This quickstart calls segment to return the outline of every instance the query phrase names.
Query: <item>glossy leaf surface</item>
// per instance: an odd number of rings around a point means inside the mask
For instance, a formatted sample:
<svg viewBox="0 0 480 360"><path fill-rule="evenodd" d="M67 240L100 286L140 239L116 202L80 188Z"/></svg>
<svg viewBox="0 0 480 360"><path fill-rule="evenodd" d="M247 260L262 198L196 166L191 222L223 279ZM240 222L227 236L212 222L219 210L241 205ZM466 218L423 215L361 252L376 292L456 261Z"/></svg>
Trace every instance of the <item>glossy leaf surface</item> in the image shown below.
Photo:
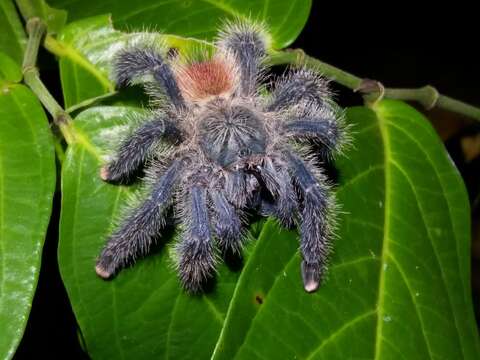
<svg viewBox="0 0 480 360"><path fill-rule="evenodd" d="M292 358L320 359L371 358L455 358L476 359L480 354L470 295L468 203L463 183L434 131L422 115L403 103L385 100L373 110L365 108L348 109L348 121L355 126L355 148L338 161L339 179L338 198L343 207L339 231L328 279L316 294L306 294L301 286L297 232L280 230L273 222L267 222L249 252L237 282L238 273L222 267L213 291L197 298L183 294L171 266L170 239L164 239L168 244L109 283L96 278L93 268L94 262L115 217L131 188L102 184L97 175L103 154L109 153L111 141L121 135L129 108L100 107L84 111L75 121L76 142L68 151L63 174L63 201L61 227L60 260L61 271L90 355L94 358L176 358L213 359Z"/></svg>
<svg viewBox="0 0 480 360"><path fill-rule="evenodd" d="M65 24L67 19L67 11L60 9L56 9L49 6L45 0L16 0L16 3L24 19L29 19L37 17L43 20L47 27L47 32L55 34L59 32Z"/></svg>
<svg viewBox="0 0 480 360"><path fill-rule="evenodd" d="M374 111L364 108L348 109L348 121L355 125L355 149L338 162L340 181L338 196L344 210L328 280L317 293L310 296L305 294L299 285L298 275L299 257L291 245L295 237L257 244L264 255L249 263L240 277L213 359L295 358L312 359L341 359L354 358L383 359L476 358L480 355L477 331L472 311L469 275L469 246L468 201L462 181L434 131L426 120L412 108L399 102L384 101ZM270 256L274 252L281 263L280 270L268 273ZM263 293L264 302L258 309L246 300ZM279 257L285 251L290 256Z"/></svg>
<svg viewBox="0 0 480 360"><path fill-rule="evenodd" d="M5 54L0 52L0 86L7 86L10 84L18 83L22 78L22 73L20 68L11 57Z"/></svg>
<svg viewBox="0 0 480 360"><path fill-rule="evenodd" d="M135 2L122 0L109 0L90 2L87 7L83 1L61 0L49 0L50 4L69 11L69 21L76 20L101 14L111 13L115 25L124 30L140 30L146 28L162 30L164 32L187 37L192 37L210 40L215 36L217 27L226 19L239 18L251 18L263 20L268 24L271 30L275 47L282 48L292 43L301 31L307 20L311 5L311 0L197 0L190 1L148 0Z"/></svg>
<svg viewBox="0 0 480 360"><path fill-rule="evenodd" d="M26 42L27 42L24 30L22 24L15 8L14 0L0 0L0 51L12 58L18 65L21 65L23 58L23 53L26 47Z"/></svg>
<svg viewBox="0 0 480 360"><path fill-rule="evenodd" d="M186 52L192 46L204 43L195 39L190 39L169 35L160 36L156 34L127 33L115 30L112 26L110 16L105 15L85 19L66 26L57 40L47 39L47 47L56 54L60 56L60 62L61 78L64 98L67 109L93 98L109 95L115 92L115 85L111 79L111 66L114 54L129 41L147 40L153 42L159 42L164 41L170 46Z"/></svg>
<svg viewBox="0 0 480 360"><path fill-rule="evenodd" d="M34 95L23 85L15 84L20 78L20 69L16 67L14 61L0 53L0 63L2 67L0 74L0 358L5 359L11 358L22 336L28 318L40 268L42 249L50 215L55 184L55 168L53 142L47 119L40 104Z"/></svg>
<svg viewBox="0 0 480 360"><path fill-rule="evenodd" d="M149 38L157 42L164 40L168 46L176 48L184 52L192 46L209 45L203 40L210 40L225 19L221 13L227 6L233 13L248 10L252 17L259 17L271 26L273 43L280 47L284 47L296 37L305 24L311 5L309 0L297 0L289 3L278 2L272 5L267 1L255 1L250 8L242 2L229 4L212 1L184 3L180 2L161 3L157 1L151 6L142 2L136 11L137 4L118 2L113 6L107 1L92 5L92 14L103 14L97 5L106 6L104 12L113 13L112 17L103 15L82 19L66 26L56 40L48 39L46 45L48 49L60 57L61 79L66 109L70 109L91 99L114 93L115 86L110 76L112 59L115 53L124 46L126 42L142 37L137 31L147 28L161 30L164 36L158 36L151 34ZM123 19L128 26L128 33L116 30L111 23L117 24L116 20L123 15L122 7L133 13L138 12L138 23L129 18ZM59 3L58 6L66 6L76 19L84 17L84 10L91 7L82 5L79 10L76 3L64 4ZM291 12L285 12L287 5L291 3ZM178 22L171 19L186 19ZM154 20L154 25L148 22ZM262 11L257 8L261 5ZM193 30L188 30L190 26Z"/></svg>

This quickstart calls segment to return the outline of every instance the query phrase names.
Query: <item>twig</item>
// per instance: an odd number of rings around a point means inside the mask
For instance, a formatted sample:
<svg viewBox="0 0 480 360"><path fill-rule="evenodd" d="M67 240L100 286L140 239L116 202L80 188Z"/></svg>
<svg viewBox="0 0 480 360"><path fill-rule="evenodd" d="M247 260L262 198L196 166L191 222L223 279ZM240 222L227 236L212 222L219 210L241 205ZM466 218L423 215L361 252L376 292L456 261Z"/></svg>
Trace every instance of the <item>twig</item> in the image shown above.
<svg viewBox="0 0 480 360"><path fill-rule="evenodd" d="M270 64L274 65L287 64L292 64L304 66L311 68L321 73L328 78L346 87L363 94L366 101L372 104L384 98L388 98L413 101L418 102L427 109L438 107L470 117L480 121L480 108L441 94L434 87L429 85L418 88L385 88L381 82L373 80L361 78L336 67L309 56L300 48L273 52L270 57ZM38 97L61 130L64 123L70 121L70 116L54 99L40 80L38 71L35 66L38 49L46 30L46 25L38 18L30 18L27 23L27 29L29 36L23 67L24 81Z"/></svg>
<svg viewBox="0 0 480 360"><path fill-rule="evenodd" d="M302 49L292 49L288 50L274 52L270 57L270 64L275 65L280 65L291 64L303 66L313 69L321 73L328 78L343 86L362 93L368 102L374 102L378 101L384 97L395 99L415 101L420 103L427 109L438 107L467 116L480 121L480 108L468 104L463 102L441 94L432 86L428 85L420 88L408 89L386 88L378 81L367 79L363 79L331 65L309 56Z"/></svg>
<svg viewBox="0 0 480 360"><path fill-rule="evenodd" d="M36 66L38 51L46 31L46 24L39 18L34 17L27 21L27 32L29 36L22 67L23 77L25 83L38 98L45 108L51 115L55 124L57 125L64 136L67 142L72 139L71 134L67 126L71 119L69 115L58 103L53 97L40 79L39 72Z"/></svg>

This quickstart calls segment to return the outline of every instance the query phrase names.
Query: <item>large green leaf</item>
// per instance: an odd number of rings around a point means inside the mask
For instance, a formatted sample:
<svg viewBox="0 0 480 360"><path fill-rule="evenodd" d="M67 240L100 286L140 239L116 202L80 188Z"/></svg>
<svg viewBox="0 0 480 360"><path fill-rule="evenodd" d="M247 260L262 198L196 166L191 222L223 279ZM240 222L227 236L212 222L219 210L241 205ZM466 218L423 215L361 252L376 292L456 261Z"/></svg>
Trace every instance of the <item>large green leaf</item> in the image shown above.
<svg viewBox="0 0 480 360"><path fill-rule="evenodd" d="M2 67L0 74L0 359L11 359L21 338L27 321L38 276L44 239L50 215L55 184L55 168L53 142L47 119L36 97L23 85L15 84L20 78L20 70L13 61L0 53L0 63Z"/></svg>
<svg viewBox="0 0 480 360"><path fill-rule="evenodd" d="M253 242L240 275L222 267L214 291L198 297L183 294L170 265L170 237L164 239L167 246L123 272L111 282L105 282L95 277L94 260L130 188L102 184L97 174L103 154L108 153L111 141L124 131L126 115L133 109L117 107L98 107L81 113L72 128L77 140L68 150L63 175L63 199L59 259L63 278L90 355L94 358L193 358L197 359L308 358L342 359L351 358L416 358L475 359L480 356L480 349L472 309L469 281L469 222L468 203L463 183L436 134L422 115L403 103L385 100L374 109L354 108L348 110L348 121L355 126L355 148L338 161L339 179L338 198L343 207L339 231L328 279L315 295L304 293L299 270L298 239L296 232L281 230L272 222L266 222L257 242Z"/></svg>
<svg viewBox="0 0 480 360"><path fill-rule="evenodd" d="M338 197L344 209L328 280L316 294L306 295L298 284L299 255L291 244L295 237L260 239L255 251L262 255L251 258L239 279L213 359L260 358L347 359L351 358L382 359L392 358L421 359L435 358L452 359L477 359L480 355L480 349L472 310L469 275L469 220L468 201L462 181L434 131L424 117L408 106L399 102L384 101L373 110L365 108L348 109L348 121L355 125L355 149L338 162L340 181ZM263 303L260 307L251 305L255 294L263 294ZM274 251L276 271L271 272Z"/></svg>
<svg viewBox="0 0 480 360"><path fill-rule="evenodd" d="M84 18L100 14L112 13L114 23L124 30L152 28L187 37L211 39L216 35L216 29L225 19L240 18L250 18L264 20L271 28L274 46L278 48L286 47L293 42L304 26L307 20L311 6L311 0L195 0L181 1L159 0L147 0L135 2L122 0L89 1L87 5L85 1L59 0L50 0L49 3L57 7L68 10L70 21Z"/></svg>
<svg viewBox="0 0 480 360"><path fill-rule="evenodd" d="M82 3L81 9L77 9L77 3L64 4L69 10L75 14L75 19L85 16L85 9L89 9L87 14L95 14L113 12L113 21L123 15L123 11L139 12L141 21L137 23L130 18L123 18L130 25L143 25L138 29L144 29L154 19L155 27L167 35L161 36L168 46L178 48L184 51L192 45L206 44L205 40L211 40L221 22L215 9L231 9L234 13L247 10L252 16L262 18L271 26L273 42L277 47L284 47L297 36L305 23L311 6L310 0L298 0L291 2L277 2L273 4L267 0L253 2L249 8L242 2L228 4L223 2L207 1L185 3L173 2L164 3L155 1L155 6L142 2L137 5L130 2L126 5L122 2L115 1L116 6L110 6L108 1L97 2L90 8ZM98 97L114 93L114 85L110 78L112 58L116 51L124 45L126 41L137 38L141 35L132 31L132 26L129 26L129 34L114 29L108 14L79 20L66 26L57 39L47 38L46 47L60 57L61 78L65 104L67 110ZM160 37L151 35L154 40L158 41ZM177 22L178 18L186 20ZM196 38L188 37L192 35Z"/></svg>
<svg viewBox="0 0 480 360"><path fill-rule="evenodd" d="M0 51L11 57L18 65L21 65L23 58L23 54L26 47L26 43L27 41L23 27L16 10L13 0L0 0Z"/></svg>

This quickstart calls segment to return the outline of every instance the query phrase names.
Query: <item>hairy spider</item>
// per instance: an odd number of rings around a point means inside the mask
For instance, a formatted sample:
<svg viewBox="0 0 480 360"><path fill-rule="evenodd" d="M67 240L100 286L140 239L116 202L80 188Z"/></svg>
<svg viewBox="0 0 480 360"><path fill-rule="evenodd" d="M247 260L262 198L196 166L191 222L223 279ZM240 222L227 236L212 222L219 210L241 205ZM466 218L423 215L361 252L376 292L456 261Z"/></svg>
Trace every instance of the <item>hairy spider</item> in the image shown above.
<svg viewBox="0 0 480 360"><path fill-rule="evenodd" d="M136 130L121 143L114 160L101 169L102 180L115 183L128 183L134 180L136 171L146 163L149 194L140 205L130 212L110 236L97 261L96 272L101 278L109 278L139 255L144 255L165 224L167 210L174 204L174 216L182 225L182 236L176 247L178 272L182 284L188 291L200 291L205 280L213 276L220 252L240 252L245 238L244 233L245 211L254 209L263 215L276 217L284 226L298 225L301 235L300 246L302 257L301 272L305 290L311 293L318 288L326 267L335 219L335 202L329 186L319 166L310 155L312 139L318 143L328 157L339 150L346 133L341 114L332 101L326 81L314 73L305 69L292 70L273 84L269 93L262 83L266 68L265 61L270 38L262 25L245 22L235 22L226 25L215 43L216 53L199 61L165 56L166 51L151 44L129 45L116 55L114 65L114 75L119 86L150 77L150 83L146 88L164 100ZM171 145L159 147L159 143Z"/></svg>

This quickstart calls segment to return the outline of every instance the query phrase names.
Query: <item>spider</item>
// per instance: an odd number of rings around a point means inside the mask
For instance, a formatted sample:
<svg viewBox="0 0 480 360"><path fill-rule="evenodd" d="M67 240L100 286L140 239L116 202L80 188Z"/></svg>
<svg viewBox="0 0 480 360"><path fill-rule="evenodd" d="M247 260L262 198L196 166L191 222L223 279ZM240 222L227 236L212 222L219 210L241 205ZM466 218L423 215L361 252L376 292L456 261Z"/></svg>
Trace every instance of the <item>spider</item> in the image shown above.
<svg viewBox="0 0 480 360"><path fill-rule="evenodd" d="M263 25L236 21L225 25L215 43L215 52L201 60L182 60L151 44L129 44L116 55L113 66L115 79L118 85L127 85L150 76L150 83L147 88L162 100L139 127L121 143L114 159L100 169L102 180L113 183L131 183L140 167L147 166L148 196L124 218L108 240L96 262L96 274L105 279L110 278L139 255L145 255L165 224L170 207L182 230L181 239L175 244L177 269L182 286L189 292L202 291L205 281L214 276L220 253L240 253L245 241L246 213L253 210L264 216L273 216L285 227L298 226L300 232L301 274L306 292L316 291L325 272L333 234L336 207L333 194L325 176L311 154L312 140L318 144L326 156L334 155L340 150L347 133L341 113L331 99L327 81L305 68L292 69L267 88L264 84L269 36Z"/></svg>

